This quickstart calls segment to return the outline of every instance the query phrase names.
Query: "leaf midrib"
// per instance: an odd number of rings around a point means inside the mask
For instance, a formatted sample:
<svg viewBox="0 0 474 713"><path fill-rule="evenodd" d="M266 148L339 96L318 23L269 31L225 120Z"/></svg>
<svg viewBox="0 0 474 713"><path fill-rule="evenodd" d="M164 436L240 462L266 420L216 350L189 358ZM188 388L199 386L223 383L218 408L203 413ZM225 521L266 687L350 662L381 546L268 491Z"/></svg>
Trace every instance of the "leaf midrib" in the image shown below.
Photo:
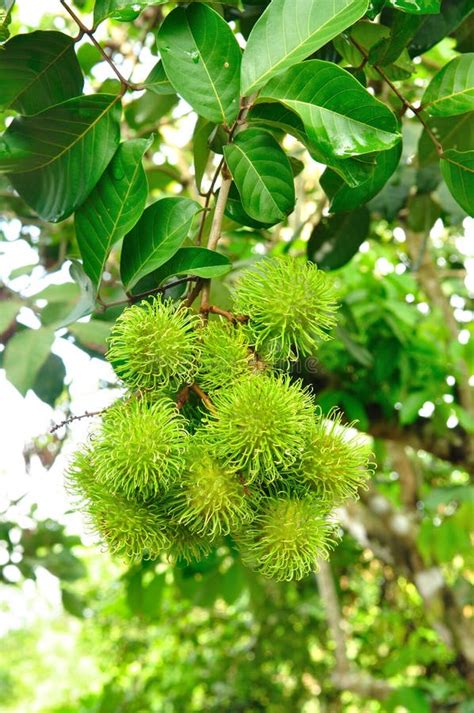
<svg viewBox="0 0 474 713"><path fill-rule="evenodd" d="M127 282L127 287L133 286L136 282L144 265L150 262L150 261L159 249L164 243L168 241L179 232L189 219L185 220L170 233L166 234L165 238L160 242L162 243L157 244L149 254L146 260L142 260L141 268L135 270L131 277ZM171 254L164 262L173 257ZM157 265L152 269L157 269L161 265ZM182 239L184 240L186 236Z"/></svg>
<svg viewBox="0 0 474 713"><path fill-rule="evenodd" d="M61 152L48 161L38 166L29 171L21 171L22 174L34 173L35 172L43 169L53 164L69 151L84 138L90 130L95 128L104 115L108 113L117 102L121 100L121 95L117 95L114 99L99 115L84 131L77 135L74 141L66 146ZM6 172L13 173L14 170ZM37 118L37 114L35 118Z"/></svg>
<svg viewBox="0 0 474 713"><path fill-rule="evenodd" d="M263 186L270 197L272 202L277 210L280 216L284 216L283 212L275 201L273 197L271 192L260 175L249 157L238 144L234 143L233 146L235 148L241 153L243 157L249 164L253 172L256 176L259 183Z"/></svg>
<svg viewBox="0 0 474 713"><path fill-rule="evenodd" d="M73 42L71 37L71 42L62 50L60 54L55 56L51 62L43 68L43 69L40 73L35 75L32 80L21 89L12 99L9 104L11 106L36 82L41 78L43 74L49 70L51 66L53 66L67 51L73 47Z"/></svg>
<svg viewBox="0 0 474 713"><path fill-rule="evenodd" d="M247 88L246 92L250 93L255 90L258 85L263 85L262 79L272 75L278 72L278 68L287 61L289 57L290 57L303 47L306 43L310 42L314 36L323 31L325 27L337 18L351 6L347 5L335 15L330 18L325 24L319 26L315 31L299 44L294 47L290 52L280 59L277 63L267 70ZM265 32L265 40L267 40L267 32Z"/></svg>

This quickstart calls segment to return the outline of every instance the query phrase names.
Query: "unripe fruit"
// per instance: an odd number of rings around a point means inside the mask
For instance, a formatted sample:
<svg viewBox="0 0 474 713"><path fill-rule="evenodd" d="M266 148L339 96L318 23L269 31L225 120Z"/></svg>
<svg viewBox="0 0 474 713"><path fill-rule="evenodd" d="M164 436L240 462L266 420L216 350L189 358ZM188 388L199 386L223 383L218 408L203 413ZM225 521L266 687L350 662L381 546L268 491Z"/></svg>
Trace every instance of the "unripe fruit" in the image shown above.
<svg viewBox="0 0 474 713"><path fill-rule="evenodd" d="M184 524L192 531L202 535L207 535L211 540L231 533L252 519L254 513L250 503L250 492L243 485L238 474L235 470L222 465L208 454L203 446L196 445L191 451L188 457L188 465L181 482L182 487L179 492L172 512L180 524Z"/></svg>
<svg viewBox="0 0 474 713"><path fill-rule="evenodd" d="M334 529L323 514L319 514L317 501L312 497L304 497L300 499L283 494L279 494L262 502L262 508L251 524L246 528L238 539L238 544L244 563L264 576L278 581L300 579L316 568L318 558L327 559L334 542Z"/></svg>
<svg viewBox="0 0 474 713"><path fill-rule="evenodd" d="M166 549L166 553L170 562L177 562L182 561L190 563L196 560L200 560L209 555L213 547L211 541L207 536L199 534L190 530L186 525L180 524L171 520L167 529L169 536L169 543Z"/></svg>
<svg viewBox="0 0 474 713"><path fill-rule="evenodd" d="M258 263L254 268L243 273L237 285L234 300L234 311L249 318L248 327L252 334L256 350L280 360L294 360L299 357L314 355L320 341L328 338L328 332L336 323L336 298L332 280L312 263L286 257L265 259Z"/></svg>
<svg viewBox="0 0 474 713"><path fill-rule="evenodd" d="M114 367L118 375L128 386L138 389L159 389L164 390L183 382L187 382L195 371L198 352L198 337L195 327L199 321L198 317L185 308L177 308L170 302L166 302L157 297L126 309L120 316L112 329L107 357Z"/></svg>
<svg viewBox="0 0 474 713"><path fill-rule="evenodd" d="M358 498L358 489L365 487L370 474L369 464L370 450L358 434L351 435L348 427L343 427L341 423L341 414L337 413L329 419L318 418L315 423L307 447L304 452L300 469L300 477L322 501L328 502L332 506L338 505L349 498Z"/></svg>
<svg viewBox="0 0 474 713"><path fill-rule="evenodd" d="M199 370L196 378L202 388L211 394L216 390L227 386L242 377L250 373L255 358L250 349L250 344L242 327L232 325L228 322L212 320L202 330L202 345Z"/></svg>
<svg viewBox="0 0 474 713"><path fill-rule="evenodd" d="M149 402L136 398L115 404L104 414L100 431L93 440L92 456L98 482L113 492L117 492L127 497L137 497L145 500L164 492L180 474L184 466L188 435L185 429L184 420L171 400L165 397L158 397L155 401Z"/></svg>
<svg viewBox="0 0 474 713"><path fill-rule="evenodd" d="M166 522L162 512L156 504L144 504L110 492L97 481L93 456L90 450L76 452L67 476L68 489L76 496L85 512L90 527L107 546L111 554L129 561L145 558L155 559L169 544L165 528Z"/></svg>
<svg viewBox="0 0 474 713"><path fill-rule="evenodd" d="M209 448L218 458L231 467L246 473L247 483L255 480L270 482L277 478L280 470L288 469L301 455L314 418L314 407L310 395L296 383L291 383L288 376L264 374L246 377L227 390L218 392L214 401L215 409L209 416L202 435Z"/></svg>

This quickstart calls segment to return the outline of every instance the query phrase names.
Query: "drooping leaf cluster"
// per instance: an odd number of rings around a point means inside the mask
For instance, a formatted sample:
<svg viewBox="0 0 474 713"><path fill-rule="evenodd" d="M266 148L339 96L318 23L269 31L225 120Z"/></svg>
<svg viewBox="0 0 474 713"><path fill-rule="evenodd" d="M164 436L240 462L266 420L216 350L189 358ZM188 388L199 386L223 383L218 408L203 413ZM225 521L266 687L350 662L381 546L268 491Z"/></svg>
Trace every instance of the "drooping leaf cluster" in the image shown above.
<svg viewBox="0 0 474 713"><path fill-rule="evenodd" d="M274 258L243 274L235 292L234 307L250 306L247 312L231 323L220 318L202 321L188 309L155 297L124 310L112 331L108 358L128 389L127 395L104 414L100 428L76 456L69 473L70 488L79 495L94 528L113 552L132 559L145 556L155 558L163 551L176 558L200 559L224 536L233 536L246 563L266 576L281 579L301 578L317 565L317 558L327 557L335 538L335 525L331 520L331 510L349 497L355 498L367 479L368 447L342 426L339 414L327 421L317 409L311 393L285 371L295 357L312 355L334 322L335 295L329 278L312 264L288 258ZM278 301L264 301L278 282L280 289ZM257 314L251 308L260 305Z"/></svg>

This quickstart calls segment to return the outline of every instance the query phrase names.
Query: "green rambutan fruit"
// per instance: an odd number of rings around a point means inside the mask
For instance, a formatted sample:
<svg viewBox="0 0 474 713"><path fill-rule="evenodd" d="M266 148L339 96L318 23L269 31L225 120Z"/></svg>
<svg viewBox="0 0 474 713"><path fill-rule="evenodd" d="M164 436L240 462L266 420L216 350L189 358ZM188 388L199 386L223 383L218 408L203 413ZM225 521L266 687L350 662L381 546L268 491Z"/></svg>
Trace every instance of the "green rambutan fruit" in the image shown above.
<svg viewBox="0 0 474 713"><path fill-rule="evenodd" d="M199 321L198 317L183 307L176 308L171 302L164 301L158 296L149 301L145 301L125 309L116 322L111 333L107 358L112 363L118 376L129 386L136 389L166 389L177 384L189 381L195 370L198 351L198 336L195 328Z"/></svg>
<svg viewBox="0 0 474 713"><path fill-rule="evenodd" d="M262 507L252 523L236 538L244 564L265 576L280 581L288 581L302 578L312 571L316 571L318 558L327 559L330 550L334 544L334 528L319 508L316 498L309 496L298 499L284 494L268 498L262 502Z"/></svg>
<svg viewBox="0 0 474 713"><path fill-rule="evenodd" d="M111 554L129 561L142 559L143 557L153 559L169 546L163 514L157 505L140 503L111 492L97 480L93 451L90 447L76 453L67 474L67 489L75 495L85 513L90 527L107 546Z"/></svg>
<svg viewBox="0 0 474 713"><path fill-rule="evenodd" d="M188 464L181 482L182 486L178 493L172 512L180 524L184 524L192 531L200 535L207 535L211 540L228 534L252 519L254 513L250 501L250 491L242 483L238 473L233 469L222 465L201 446L196 445L189 451Z"/></svg>
<svg viewBox="0 0 474 713"><path fill-rule="evenodd" d="M184 561L189 564L194 561L198 561L209 555L213 548L210 538L192 531L185 524L173 523L167 527L167 534L169 543L166 551L168 560L173 563Z"/></svg>
<svg viewBox="0 0 474 713"><path fill-rule="evenodd" d="M208 416L203 432L203 439L220 461L246 475L246 481L251 482L257 479L264 482L270 482L277 478L280 470L290 468L301 456L314 420L314 407L311 396L297 383L292 383L287 375L262 374L249 376L235 383L231 388L219 391L213 401L215 408Z"/></svg>
<svg viewBox="0 0 474 713"><path fill-rule="evenodd" d="M172 400L162 397L150 402L135 398L115 404L104 413L100 432L92 439L92 456L98 482L111 490L130 498L148 499L166 491L180 475L185 462L185 454L189 436L185 428L185 422Z"/></svg>
<svg viewBox="0 0 474 713"><path fill-rule="evenodd" d="M250 349L250 344L242 327L218 320L211 320L203 328L201 334L201 341L202 345L199 370L196 378L200 386L208 393L212 393L217 389L227 386L250 372L255 358Z"/></svg>
<svg viewBox="0 0 474 713"><path fill-rule="evenodd" d="M357 499L359 488L367 488L367 481L370 476L370 448L362 439L359 434L351 434L350 430L354 424L350 424L346 427L341 424L342 414L336 411L326 419L319 416L315 423L307 446L303 454L301 465L299 472L302 479L319 498L332 506L336 506L349 498Z"/></svg>
<svg viewBox="0 0 474 713"><path fill-rule="evenodd" d="M336 323L336 295L331 278L312 263L289 257L278 257L261 260L254 268L243 273L237 285L234 297L234 311L249 318L248 326L252 334L256 350L269 355L272 359L295 360L299 357L314 355L320 341L328 338L328 332Z"/></svg>

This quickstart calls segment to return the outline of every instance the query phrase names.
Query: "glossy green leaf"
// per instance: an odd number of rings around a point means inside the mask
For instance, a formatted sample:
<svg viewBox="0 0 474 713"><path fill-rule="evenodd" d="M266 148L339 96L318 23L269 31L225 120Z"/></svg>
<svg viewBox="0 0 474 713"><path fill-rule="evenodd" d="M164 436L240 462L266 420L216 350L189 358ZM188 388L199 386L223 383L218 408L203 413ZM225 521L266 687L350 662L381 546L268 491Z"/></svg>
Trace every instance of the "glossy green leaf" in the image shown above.
<svg viewBox="0 0 474 713"><path fill-rule="evenodd" d="M448 149L444 154L440 162L440 166L443 177L451 193L457 202L470 216L474 216L474 150L462 152L452 149Z"/></svg>
<svg viewBox="0 0 474 713"><path fill-rule="evenodd" d="M355 187L349 187L332 169L326 169L320 180L321 186L330 199L330 210L335 213L352 210L366 203L379 193L395 171L399 163L402 149L401 142L387 151L378 153L375 158L375 165L366 181Z"/></svg>
<svg viewBox="0 0 474 713"><path fill-rule="evenodd" d="M326 2L314 2L314 0L273 0L253 28L248 40L243 59L241 76L242 94L248 95L259 89L274 75L300 62L313 53L354 23L364 15L368 7L368 0L333 0Z"/></svg>
<svg viewBox="0 0 474 713"><path fill-rule="evenodd" d="M36 395L44 402L54 408L56 401L61 395L64 389L64 381L66 374L66 370L63 360L55 354L50 353L36 375L32 388Z"/></svg>
<svg viewBox="0 0 474 713"><path fill-rule="evenodd" d="M233 143L226 146L224 150L225 158L239 192L244 210L253 218L261 222L274 224L283 220L294 209L295 199L293 173L288 158L271 134L256 128L250 128L237 135Z"/></svg>
<svg viewBox="0 0 474 713"><path fill-rule="evenodd" d="M135 224L144 210L148 191L147 179L142 164L142 157L151 144L152 139L135 139L121 144L118 148L102 177L85 202L76 213L75 220L76 233L85 271L95 285L99 285L104 267L112 245L122 238Z"/></svg>
<svg viewBox="0 0 474 713"><path fill-rule="evenodd" d="M329 160L333 157L343 158L389 149L401 139L397 119L387 106L373 97L353 76L343 69L331 63L318 60L311 60L295 66L269 82L262 91L262 98L277 100L299 115L311 140Z"/></svg>
<svg viewBox="0 0 474 713"><path fill-rule="evenodd" d="M54 340L54 331L43 328L38 329L26 329L15 334L8 342L5 350L3 364L8 379L18 390L24 396L33 385L37 375L47 358Z"/></svg>
<svg viewBox="0 0 474 713"><path fill-rule="evenodd" d="M463 114L474 109L474 53L469 53L454 58L437 73L430 83L424 95L422 103L423 109L433 116L449 116Z"/></svg>
<svg viewBox="0 0 474 713"><path fill-rule="evenodd" d="M435 45L443 38L455 30L474 10L472 0L443 0L439 15L432 15L428 14L421 17L422 21L418 30L408 46L409 55L413 57L421 55Z"/></svg>
<svg viewBox="0 0 474 713"><path fill-rule="evenodd" d="M197 113L212 122L229 125L236 119L239 109L239 81L241 57L241 51L231 28L219 14L207 6L198 3L185 8L177 8L167 16L157 35L157 43L167 77L179 95L185 99Z"/></svg>
<svg viewBox="0 0 474 713"><path fill-rule="evenodd" d="M162 61L160 59L155 65L143 83L146 88L151 92L158 95L162 95L175 94L175 90L169 81L165 72Z"/></svg>
<svg viewBox="0 0 474 713"><path fill-rule="evenodd" d="M314 142L310 140L305 130L303 123L297 114L287 108L283 104L275 103L257 104L251 111L248 118L251 125L257 125L263 128L279 129L297 138L307 149L312 158L316 161L329 165L351 186L356 186L367 180L370 175L371 170L375 164L375 160L368 156L343 159L333 158L329 159L323 155Z"/></svg>
<svg viewBox="0 0 474 713"><path fill-rule="evenodd" d="M362 243L368 237L370 224L370 213L365 207L354 211L323 218L313 230L307 245L308 259L316 263L321 269L330 270L339 268L346 264L356 253Z"/></svg>
<svg viewBox="0 0 474 713"><path fill-rule="evenodd" d="M438 14L440 11L441 0L389 0L389 3L395 8L407 13L418 14Z"/></svg>
<svg viewBox="0 0 474 713"><path fill-rule="evenodd" d="M94 27L108 17L122 21L133 21L143 9L150 5L158 5L163 4L168 0L96 0L94 8Z"/></svg>
<svg viewBox="0 0 474 713"><path fill-rule="evenodd" d="M120 136L120 102L117 96L103 94L71 99L32 117L21 117L14 120L0 140L0 171L8 173L15 188L23 199L44 219L54 222L64 219L83 203L99 179L115 152Z"/></svg>
<svg viewBox="0 0 474 713"><path fill-rule="evenodd" d="M232 183L226 205L225 215L232 220L238 223L238 224L257 229L264 229L269 227L273 224L263 223L252 218L245 212L238 190L233 182Z"/></svg>
<svg viewBox="0 0 474 713"><path fill-rule="evenodd" d="M83 86L83 76L74 49L74 39L57 31L36 31L28 34L17 35L6 42L0 53L0 109L12 108L25 115L37 114L49 107L81 94Z"/></svg>
<svg viewBox="0 0 474 713"><path fill-rule="evenodd" d="M387 42L386 38L373 45L370 51L369 61L382 67L387 67L397 60L403 52L409 57L406 47L409 40L413 38L417 31L421 22L421 18L415 15L400 12L396 12L390 26L390 35Z"/></svg>
<svg viewBox="0 0 474 713"><path fill-rule="evenodd" d="M429 126L445 150L450 149L455 149L459 151L469 151L474 145L474 121L472 113L470 112L462 115L450 118L443 117L429 118L427 116ZM425 129L420 138L418 145L418 162L421 168L434 164L438 164L439 159L435 145Z"/></svg>
<svg viewBox="0 0 474 713"><path fill-rule="evenodd" d="M172 258L160 267L159 272L159 283L170 277L182 275L187 275L210 279L222 276L231 270L232 265L227 257L221 254L206 248L198 247L185 247L179 249Z"/></svg>
<svg viewBox="0 0 474 713"><path fill-rule="evenodd" d="M124 239L121 258L121 275L123 283L127 289L131 288L143 277L158 268L170 259L182 245L190 230L193 218L201 208L199 204L190 199L178 197L162 198L147 208L139 221Z"/></svg>

